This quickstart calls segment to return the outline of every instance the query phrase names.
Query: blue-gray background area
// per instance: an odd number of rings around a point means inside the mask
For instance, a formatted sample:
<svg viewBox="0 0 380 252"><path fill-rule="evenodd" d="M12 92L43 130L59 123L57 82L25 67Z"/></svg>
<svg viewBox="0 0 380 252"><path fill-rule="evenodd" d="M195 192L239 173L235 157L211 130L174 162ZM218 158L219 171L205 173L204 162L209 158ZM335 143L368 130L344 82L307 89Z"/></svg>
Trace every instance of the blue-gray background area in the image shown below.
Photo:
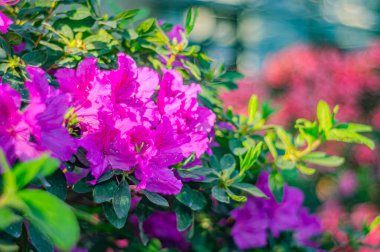
<svg viewBox="0 0 380 252"><path fill-rule="evenodd" d="M132 8L143 8L145 15L150 16L173 23L184 23L184 19L187 9L192 6L200 6L200 13L197 24L190 38L192 42L200 44L213 59L225 62L227 66L241 70L248 74L253 74L259 70L266 56L294 44L308 43L323 46L334 46L346 50L356 50L367 46L380 35L380 0L212 0L102 0L102 4L110 14L114 14L122 10Z"/></svg>

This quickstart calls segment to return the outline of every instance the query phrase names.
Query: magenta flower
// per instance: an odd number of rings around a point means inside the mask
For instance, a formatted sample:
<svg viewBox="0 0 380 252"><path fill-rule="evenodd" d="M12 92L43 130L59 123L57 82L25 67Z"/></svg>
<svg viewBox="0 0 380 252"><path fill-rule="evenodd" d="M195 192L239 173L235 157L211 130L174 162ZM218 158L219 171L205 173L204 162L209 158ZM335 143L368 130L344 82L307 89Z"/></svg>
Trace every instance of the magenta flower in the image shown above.
<svg viewBox="0 0 380 252"><path fill-rule="evenodd" d="M0 11L0 32L3 33L7 33L8 31L9 26L14 22L10 19L4 14Z"/></svg>
<svg viewBox="0 0 380 252"><path fill-rule="evenodd" d="M97 59L93 58L87 58L80 63L76 69L70 69L66 68L58 69L55 75L60 85L60 90L69 96L69 103L70 107L74 108L74 113L76 116L80 126L82 135L86 135L99 129L99 122L98 113L102 107L107 104L106 98L110 95L110 87L108 83L104 78L104 75L96 65Z"/></svg>
<svg viewBox="0 0 380 252"><path fill-rule="evenodd" d="M215 115L206 108L199 106L197 99L197 95L200 90L200 86L196 84L185 86L182 79L178 73L174 71L165 72L161 81L158 73L146 67L138 68L134 60L123 53L118 53L118 68L110 71L102 70L96 66L96 59L86 59L79 64L77 69L58 69L56 76L61 89L69 98L69 103L73 110L72 116L77 119L77 124L80 129L80 146L86 149L88 159L91 165L91 173L95 178L94 183L106 171L112 169L118 169L135 173L140 182L137 189L146 189L150 191L165 194L178 194L182 187L182 183L174 174L171 167L195 152L198 157L209 149L209 136L215 120Z"/></svg>
<svg viewBox="0 0 380 252"><path fill-rule="evenodd" d="M283 200L280 204L275 200L273 195L270 191L268 183L268 173L260 173L257 183L257 186L270 197L268 200L259 198L250 198L243 206L232 211L231 215L236 221L231 232L235 242L240 249L263 247L267 244L267 232L270 231L274 237L278 237L282 231L293 231L296 239L300 245L312 247L316 247L319 245L311 239L321 233L321 226L318 219L313 215L308 214L307 210L302 208L303 194L300 190L289 186L285 186L284 191L284 196Z"/></svg>
<svg viewBox="0 0 380 252"><path fill-rule="evenodd" d="M161 114L167 114L170 118L171 122L178 134L186 134L191 138L189 142L182 146L182 150L185 156L189 156L193 151L198 158L199 156L209 149L209 142L208 135L211 131L216 119L215 115L208 109L198 106L197 95L201 90L200 86L196 84L185 86L182 85L182 78L179 73L173 70L165 71L160 85L160 89L158 93L157 101L158 109Z"/></svg>
<svg viewBox="0 0 380 252"><path fill-rule="evenodd" d="M8 32L8 28L12 23L13 25L13 21L10 19L4 14L0 11L0 32L2 33L6 33ZM0 0L0 6L11 6L16 4L21 0Z"/></svg>
<svg viewBox="0 0 380 252"><path fill-rule="evenodd" d="M69 160L72 154L76 152L76 142L70 135L64 124L64 117L68 108L67 101L67 97L49 85L45 73L42 69L34 67L27 67L27 72L31 79L25 82L25 86L29 93L30 100L24 109L21 112L21 96L7 85L3 84L0 85L0 103L2 110L0 113L0 132L1 146L11 163L18 159L23 160L27 160L35 158L44 152L49 152L55 157L63 161Z"/></svg>
<svg viewBox="0 0 380 252"><path fill-rule="evenodd" d="M30 102L24 112L25 119L31 129L31 133L37 149L43 151L47 150L51 151L53 155L61 160L66 161L76 152L76 143L73 137L71 137L68 131L64 126L64 117L68 109L68 97L49 84L46 78L45 73L42 69L34 67L27 67L27 71L32 80L26 81L25 85L29 92L30 96Z"/></svg>
<svg viewBox="0 0 380 252"><path fill-rule="evenodd" d="M129 151L126 138L122 136L124 132L120 131L117 126L117 123L111 115L100 112L98 117L99 119L99 130L81 139L79 145L86 149L88 151L87 158L91 164L91 173L95 178L94 183L105 172L111 169L130 170L136 162Z"/></svg>
<svg viewBox="0 0 380 252"><path fill-rule="evenodd" d="M20 94L9 86L5 84L0 84L0 108L1 106L0 115L0 146L4 151L8 161L12 164L24 151L31 152L31 146L29 145L30 131L29 127L25 122L22 114L19 110L21 103L21 98Z"/></svg>

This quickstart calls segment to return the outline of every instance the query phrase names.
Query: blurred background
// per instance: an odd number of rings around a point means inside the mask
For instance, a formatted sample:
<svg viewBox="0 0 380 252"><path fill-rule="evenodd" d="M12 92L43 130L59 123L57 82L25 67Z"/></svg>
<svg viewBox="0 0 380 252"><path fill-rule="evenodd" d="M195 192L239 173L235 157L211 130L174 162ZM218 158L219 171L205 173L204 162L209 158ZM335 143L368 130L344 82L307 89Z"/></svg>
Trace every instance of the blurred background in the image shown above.
<svg viewBox="0 0 380 252"><path fill-rule="evenodd" d="M116 13L125 8L142 8L146 10L145 14L168 22L183 24L186 11L191 5L200 7L199 17L195 28L190 38L193 43L200 44L208 55L231 68L242 72L247 76L239 84L236 91L222 93L221 98L227 106L232 106L235 113L246 114L248 101L252 94L257 94L260 101L268 100L277 111L271 121L293 130L294 121L298 118L314 119L317 102L322 99L328 102L331 106L339 104L338 120L369 124L373 126L375 132L368 135L379 143L380 139L380 0L207 0L141 0L137 1L113 0L103 1L109 13ZM305 189L305 203L320 215L324 229L330 232L337 243L345 244L349 237L360 231L364 224L372 220L380 211L380 152L378 146L374 152L363 146L338 145L332 144L325 147L324 151L330 154L346 156L346 163L337 169L319 171L316 175L299 177L298 173L285 172L289 183ZM369 244L380 245L380 228L364 237Z"/></svg>
<svg viewBox="0 0 380 252"><path fill-rule="evenodd" d="M357 49L368 46L380 34L380 0L374 0L202 0L142 0L136 1L119 0L105 1L109 12L114 13L126 8L143 8L149 10L149 15L174 23L182 23L187 8L191 6L201 6L197 26L191 37L193 42L201 44L208 54L219 60L223 60L229 66L236 66L240 70L252 75L259 69L267 55L295 43L306 43L329 44L345 50Z"/></svg>

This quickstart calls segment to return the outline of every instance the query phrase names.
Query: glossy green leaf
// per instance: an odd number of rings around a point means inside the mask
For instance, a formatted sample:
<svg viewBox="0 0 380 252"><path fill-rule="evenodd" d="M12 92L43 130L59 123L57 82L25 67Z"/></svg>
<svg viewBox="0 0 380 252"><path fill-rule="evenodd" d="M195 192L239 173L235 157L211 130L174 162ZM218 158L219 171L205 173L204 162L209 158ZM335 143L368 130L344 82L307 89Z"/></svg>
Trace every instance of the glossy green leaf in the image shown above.
<svg viewBox="0 0 380 252"><path fill-rule="evenodd" d="M257 187L251 184L245 183L236 183L232 184L232 188L233 187L249 194L256 197L263 198L268 198L268 196Z"/></svg>
<svg viewBox="0 0 380 252"><path fill-rule="evenodd" d="M190 227L191 223L192 225L193 218L193 214L191 210L187 207L181 204L174 204L174 208L173 209L176 214L177 224L177 228L179 231L183 231Z"/></svg>
<svg viewBox="0 0 380 252"><path fill-rule="evenodd" d="M94 201L97 203L102 203L108 201L109 201L112 199L117 188L117 185L115 181L113 180L108 180L108 181L97 184L94 189L93 192Z"/></svg>
<svg viewBox="0 0 380 252"><path fill-rule="evenodd" d="M275 171L274 171L270 173L269 178L269 185L272 192L277 202L282 202L284 193L284 186L285 182L284 179L281 174Z"/></svg>
<svg viewBox="0 0 380 252"><path fill-rule="evenodd" d="M41 49L39 50L32 51L28 53L27 53L22 56L22 60L28 65L37 66L39 67L46 63L47 59L48 59L48 55L46 51L46 50Z"/></svg>
<svg viewBox="0 0 380 252"><path fill-rule="evenodd" d="M217 185L216 185L214 186L213 186L211 191L214 198L220 202L229 204L230 203L230 199L227 193L224 189Z"/></svg>
<svg viewBox="0 0 380 252"><path fill-rule="evenodd" d="M194 27L196 22L196 20L198 16L199 12L198 8L193 7L188 10L186 18L186 23L185 28L187 37L190 34Z"/></svg>
<svg viewBox="0 0 380 252"><path fill-rule="evenodd" d="M324 101L319 101L317 108L317 116L319 124L319 130L322 131L327 132L331 129L333 125L333 121L331 111L329 105Z"/></svg>
<svg viewBox="0 0 380 252"><path fill-rule="evenodd" d="M207 203L206 199L202 193L190 188L188 185L183 185L181 192L177 195L176 194L176 199L193 210L196 211L200 210L204 207L205 207Z"/></svg>
<svg viewBox="0 0 380 252"><path fill-rule="evenodd" d="M114 193L113 199L112 201L115 212L118 217L121 218L127 217L129 212L131 201L131 195L129 186L126 180L124 179L123 179L118 186Z"/></svg>
<svg viewBox="0 0 380 252"><path fill-rule="evenodd" d="M308 167L305 165L301 164L297 164L296 166L298 170L302 173L306 175L313 175L316 171L315 169Z"/></svg>
<svg viewBox="0 0 380 252"><path fill-rule="evenodd" d="M344 162L344 158L336 156L329 156L326 154L322 152L315 152L311 153L302 157L301 160L306 162L323 166L334 167L342 165Z"/></svg>
<svg viewBox="0 0 380 252"><path fill-rule="evenodd" d="M375 145L374 141L364 136L352 131L341 129L331 129L326 136L327 140L332 140L344 142L353 143L363 144L367 146L371 149L375 149Z"/></svg>
<svg viewBox="0 0 380 252"><path fill-rule="evenodd" d="M248 108L248 124L252 124L254 121L256 114L258 110L258 97L256 95L252 95L249 101Z"/></svg>
<svg viewBox="0 0 380 252"><path fill-rule="evenodd" d="M49 186L45 187L47 191L51 193L59 198L63 200L66 198L67 190L67 184L66 177L60 169L57 169L53 174L46 178L46 180L49 184Z"/></svg>
<svg viewBox="0 0 380 252"><path fill-rule="evenodd" d="M17 188L22 188L29 184L33 179L41 177L45 177L51 175L57 169L59 165L59 160L52 158L47 155L43 155L38 158L25 162L16 165L13 171L17 181Z"/></svg>
<svg viewBox="0 0 380 252"><path fill-rule="evenodd" d="M12 224L20 220L20 217L14 214L12 210L8 208L2 207L4 208L0 208L0 217L1 215L0 222L0 230L3 230L10 226Z"/></svg>
<svg viewBox="0 0 380 252"><path fill-rule="evenodd" d="M36 227L34 225L30 223L28 226L29 237L30 237L31 242L38 252L47 252L54 251L54 247L51 241Z"/></svg>
<svg viewBox="0 0 380 252"><path fill-rule="evenodd" d="M47 192L39 190L23 190L16 195L26 204L25 217L34 225L46 236L54 243L54 245L63 250L68 250L75 245L79 238L79 226L74 214L69 206L56 197Z"/></svg>
<svg viewBox="0 0 380 252"><path fill-rule="evenodd" d="M133 18L139 14L141 10L137 9L133 9L125 11L124 11L115 16L114 19L115 20L119 21L124 20L132 19Z"/></svg>
<svg viewBox="0 0 380 252"><path fill-rule="evenodd" d="M126 216L121 218L118 217L116 213L112 204L108 202L106 202L102 204L105 215L107 219L112 225L118 229L124 228L127 218Z"/></svg>
<svg viewBox="0 0 380 252"><path fill-rule="evenodd" d="M168 207L169 207L169 204L167 200L162 196L156 193L150 192L145 190L141 190L141 191L146 197L149 201L159 206Z"/></svg>

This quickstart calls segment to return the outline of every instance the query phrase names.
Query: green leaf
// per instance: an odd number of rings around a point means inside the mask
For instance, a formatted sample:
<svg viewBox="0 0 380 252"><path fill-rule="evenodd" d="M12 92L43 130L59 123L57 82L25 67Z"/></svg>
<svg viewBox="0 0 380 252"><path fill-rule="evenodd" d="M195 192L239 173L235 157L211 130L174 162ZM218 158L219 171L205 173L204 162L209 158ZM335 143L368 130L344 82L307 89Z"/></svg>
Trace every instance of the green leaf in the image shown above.
<svg viewBox="0 0 380 252"><path fill-rule="evenodd" d="M252 124L254 121L256 114L258 110L258 97L256 95L252 95L249 102L248 109L248 124Z"/></svg>
<svg viewBox="0 0 380 252"><path fill-rule="evenodd" d="M59 198L63 200L66 198L67 190L67 184L66 177L60 169L57 169L53 174L46 178L47 182L51 185L47 187L46 186L46 190Z"/></svg>
<svg viewBox="0 0 380 252"><path fill-rule="evenodd" d="M57 247L63 250L68 250L75 245L79 238L79 226L75 216L68 205L49 193L41 190L23 190L16 195L23 201L27 207L25 210L25 217L45 235L52 240Z"/></svg>
<svg viewBox="0 0 380 252"><path fill-rule="evenodd" d="M230 203L230 199L227 193L224 189L217 185L216 185L214 186L213 186L211 191L214 198L220 202L229 204Z"/></svg>
<svg viewBox="0 0 380 252"><path fill-rule="evenodd" d="M136 30L139 34L143 34L148 33L154 30L155 28L156 19L152 18L149 18L141 23L136 29Z"/></svg>
<svg viewBox="0 0 380 252"><path fill-rule="evenodd" d="M189 36L189 35L193 29L195 25L197 17L198 17L199 12L198 8L193 7L189 9L187 13L185 29L186 31L186 35Z"/></svg>
<svg viewBox="0 0 380 252"><path fill-rule="evenodd" d="M201 73L199 67L195 64L189 61L185 60L180 60L189 71L190 69L191 74L198 80L201 80Z"/></svg>
<svg viewBox="0 0 380 252"><path fill-rule="evenodd" d="M317 116L319 124L319 130L321 131L328 132L333 126L333 120L330 108L328 104L324 101L319 101L317 108Z"/></svg>
<svg viewBox="0 0 380 252"><path fill-rule="evenodd" d="M230 176L233 172L235 170L236 164L235 160L232 154L226 154L221 158L220 163L221 169L227 178L231 177Z"/></svg>
<svg viewBox="0 0 380 252"><path fill-rule="evenodd" d="M216 157L217 156L211 156L209 162L210 160L210 166L217 171L220 172L222 171L222 169L219 162Z"/></svg>
<svg viewBox="0 0 380 252"><path fill-rule="evenodd" d="M233 192L227 189L227 191L226 191L229 197L235 201L240 202L246 202L247 200L248 199L244 196L234 194Z"/></svg>
<svg viewBox="0 0 380 252"><path fill-rule="evenodd" d="M123 179L118 186L115 192L114 191L113 201L113 205L115 212L118 217L119 218L123 218L128 216L129 208L130 210L131 199L131 195L129 186L126 180L124 179Z"/></svg>
<svg viewBox="0 0 380 252"><path fill-rule="evenodd" d="M347 130L341 129L331 129L326 136L327 141L328 140L332 140L344 142L353 143L363 144L367 146L371 149L373 150L375 147L375 142L370 139L355 132Z"/></svg>
<svg viewBox="0 0 380 252"><path fill-rule="evenodd" d="M229 147L233 154L237 156L242 155L244 155L248 150L248 148L244 146L241 140L236 138L233 138L229 140Z"/></svg>
<svg viewBox="0 0 380 252"><path fill-rule="evenodd" d="M52 158L47 155L43 155L38 158L18 164L17 164L13 170L13 172L16 178L17 184L17 188L22 188L29 184L32 180L36 178L45 177L51 175L57 169L59 165L59 160Z"/></svg>
<svg viewBox="0 0 380 252"><path fill-rule="evenodd" d="M79 193L87 193L92 191L92 186L88 183L87 182L87 177L81 179L76 183L74 184L72 188L74 192Z"/></svg>
<svg viewBox="0 0 380 252"><path fill-rule="evenodd" d="M11 48L7 41L5 41L3 37L0 36L0 48L4 50L5 51L7 55L11 55Z"/></svg>
<svg viewBox="0 0 380 252"><path fill-rule="evenodd" d="M134 18L138 14L139 14L141 10L137 9L133 9L125 11L124 11L115 16L113 20L126 20Z"/></svg>
<svg viewBox="0 0 380 252"><path fill-rule="evenodd" d="M20 217L16 215L8 208L2 207L4 208L0 208L0 217L1 215L0 222L0 230L3 230L10 226L12 224L20 220Z"/></svg>
<svg viewBox="0 0 380 252"><path fill-rule="evenodd" d="M67 12L67 16L72 20L82 20L86 18L91 16L91 14L90 10L86 7L82 6L84 7L77 8L73 10Z"/></svg>
<svg viewBox="0 0 380 252"><path fill-rule="evenodd" d="M64 51L63 48L62 48L59 46L55 44L44 41L40 41L40 44L43 45L48 48L54 51L62 52Z"/></svg>
<svg viewBox="0 0 380 252"><path fill-rule="evenodd" d="M313 175L316 171L315 169L308 167L302 164L297 164L296 166L298 170L302 173L306 175Z"/></svg>
<svg viewBox="0 0 380 252"><path fill-rule="evenodd" d="M276 130L277 135L281 141L285 146L287 148L293 148L293 146L292 141L290 136L283 128L279 127L277 127Z"/></svg>
<svg viewBox="0 0 380 252"><path fill-rule="evenodd" d="M168 207L169 207L169 204L167 200L162 196L156 193L150 192L145 190L141 190L142 193L146 196L149 201L159 206Z"/></svg>
<svg viewBox="0 0 380 252"><path fill-rule="evenodd" d="M113 180L108 180L110 181L103 182L96 185L93 191L93 193L94 201L97 203L101 203L109 201L113 198L114 193L117 188L116 182Z"/></svg>
<svg viewBox="0 0 380 252"><path fill-rule="evenodd" d="M120 229L124 227L127 219L127 217L119 218L116 213L112 204L108 202L106 202L102 204L105 215L107 219L112 225L118 229Z"/></svg>
<svg viewBox="0 0 380 252"><path fill-rule="evenodd" d="M206 199L202 193L192 189L187 185L183 185L181 192L177 195L176 194L176 199L193 210L196 211L201 210L207 203Z"/></svg>
<svg viewBox="0 0 380 252"><path fill-rule="evenodd" d="M343 123L336 126L337 129L345 129L351 131L360 133L363 132L372 132L372 130L373 130L371 126L362 124L352 123Z"/></svg>
<svg viewBox="0 0 380 252"><path fill-rule="evenodd" d="M4 195L9 195L13 196L14 192L15 194L17 190L16 178L12 170L11 171L5 155L2 149L0 147L0 168L1 168L3 172L2 185L2 191Z"/></svg>
<svg viewBox="0 0 380 252"><path fill-rule="evenodd" d="M255 164L261 152L263 146L263 142L259 142L255 147L251 147L248 151L240 165L240 175L244 174L247 170Z"/></svg>
<svg viewBox="0 0 380 252"><path fill-rule="evenodd" d="M173 207L175 214L176 212L177 225L177 229L180 231L184 231L192 224L193 220L193 214L191 210L187 207L181 204L174 204L174 207Z"/></svg>
<svg viewBox="0 0 380 252"><path fill-rule="evenodd" d="M295 167L295 163L293 161L286 159L285 160L283 156L278 157L275 161L275 165L281 169L285 170L289 170L294 168Z"/></svg>
<svg viewBox="0 0 380 252"><path fill-rule="evenodd" d="M22 37L18 34L14 32L8 32L4 35L6 39L10 45L19 45L22 41Z"/></svg>
<svg viewBox="0 0 380 252"><path fill-rule="evenodd" d="M39 67L46 63L47 59L48 59L48 55L46 51L42 49L38 50L32 51L23 55L22 58L25 63L25 64Z"/></svg>
<svg viewBox="0 0 380 252"><path fill-rule="evenodd" d="M21 236L23 223L22 221L18 221L8 226L4 231L10 235L15 238L19 238Z"/></svg>
<svg viewBox="0 0 380 252"><path fill-rule="evenodd" d="M311 153L302 157L301 160L307 162L319 165L331 167L334 167L342 165L344 161L344 158L337 156L329 156L325 153L321 152L314 152L312 153Z"/></svg>
<svg viewBox="0 0 380 252"><path fill-rule="evenodd" d="M380 225L380 216L377 216L371 223L369 226L370 231L376 228Z"/></svg>
<svg viewBox="0 0 380 252"><path fill-rule="evenodd" d="M29 237L30 237L31 242L36 249L40 252L45 252L54 251L54 247L51 241L38 229L34 225L30 223L28 226Z"/></svg>
<svg viewBox="0 0 380 252"><path fill-rule="evenodd" d="M234 183L236 184L232 184L232 187L236 188L245 192L253 196L261 198L269 198L266 194L262 192L259 188L251 184L245 183Z"/></svg>
<svg viewBox="0 0 380 252"><path fill-rule="evenodd" d="M285 182L284 179L281 174L275 171L274 171L270 173L269 178L269 185L272 192L277 202L282 202L284 193L284 186Z"/></svg>

